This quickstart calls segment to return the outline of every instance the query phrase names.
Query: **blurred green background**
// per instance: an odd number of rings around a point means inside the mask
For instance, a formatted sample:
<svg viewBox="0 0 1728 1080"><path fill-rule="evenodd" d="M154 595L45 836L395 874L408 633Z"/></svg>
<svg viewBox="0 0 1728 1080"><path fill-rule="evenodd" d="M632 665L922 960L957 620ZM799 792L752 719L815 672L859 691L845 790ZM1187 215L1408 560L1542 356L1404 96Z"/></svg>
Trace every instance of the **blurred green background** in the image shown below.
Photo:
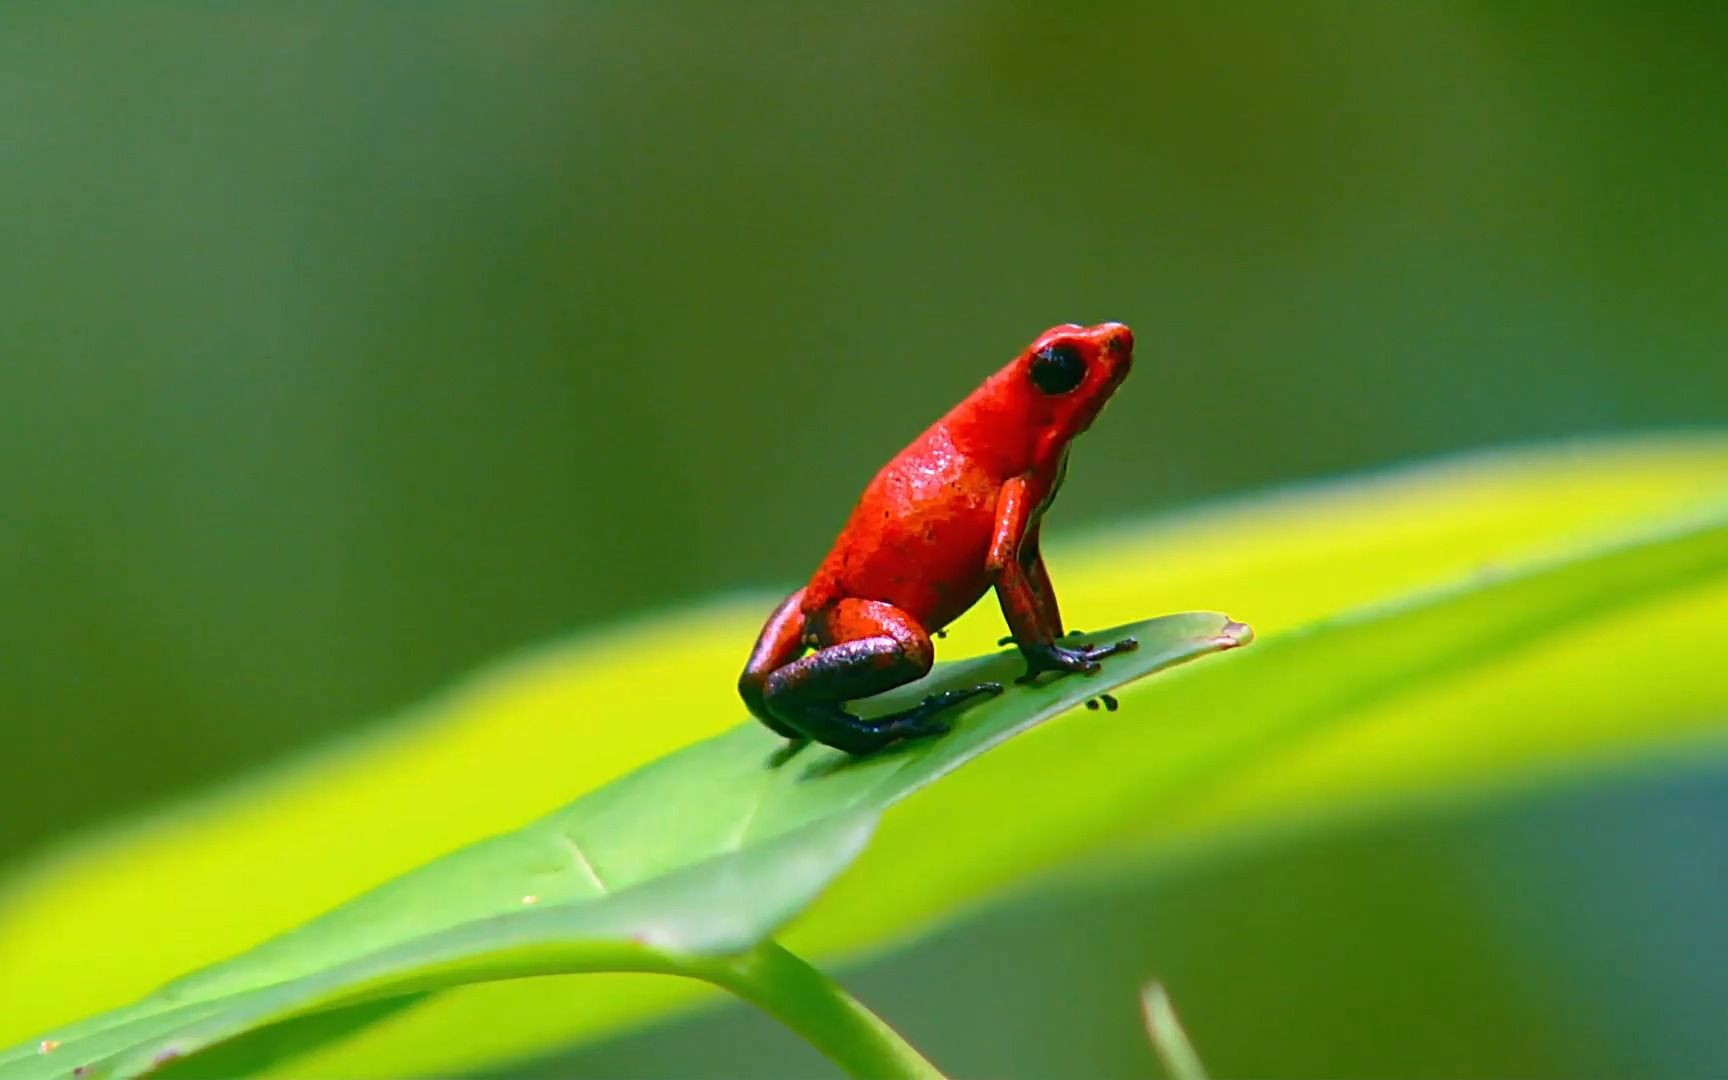
<svg viewBox="0 0 1728 1080"><path fill-rule="evenodd" d="M1216 9L1140 4L625 5L428 3L7 4L0 14L0 650L0 753L15 763L0 827L0 867L63 833L270 759L413 700L485 657L559 632L729 588L784 588L808 572L874 467L1042 328L1057 321L1127 320L1141 343L1136 377L1080 449L1052 527L1067 529L1226 492L1484 444L1577 433L1728 422L1727 10L1715 5L1245 4ZM1315 849L1310 866L1351 873L1342 856Z"/></svg>

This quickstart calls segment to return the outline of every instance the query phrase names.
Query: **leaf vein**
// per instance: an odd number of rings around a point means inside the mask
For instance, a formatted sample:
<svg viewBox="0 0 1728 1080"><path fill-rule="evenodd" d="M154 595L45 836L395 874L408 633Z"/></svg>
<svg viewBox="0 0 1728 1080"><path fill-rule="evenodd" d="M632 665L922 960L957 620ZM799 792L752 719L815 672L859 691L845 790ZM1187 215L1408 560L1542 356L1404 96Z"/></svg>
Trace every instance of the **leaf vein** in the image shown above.
<svg viewBox="0 0 1728 1080"><path fill-rule="evenodd" d="M610 893L611 889L599 873L596 867L577 840L569 834L560 832L559 837L569 852L576 867L603 893Z"/></svg>

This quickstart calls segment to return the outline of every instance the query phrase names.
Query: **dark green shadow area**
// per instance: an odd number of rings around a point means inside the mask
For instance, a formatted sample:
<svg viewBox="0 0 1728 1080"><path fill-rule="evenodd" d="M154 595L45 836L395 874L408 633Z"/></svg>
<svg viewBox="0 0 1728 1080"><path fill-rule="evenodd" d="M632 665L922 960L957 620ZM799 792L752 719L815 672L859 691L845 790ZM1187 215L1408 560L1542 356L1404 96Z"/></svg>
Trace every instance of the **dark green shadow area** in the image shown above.
<svg viewBox="0 0 1728 1080"><path fill-rule="evenodd" d="M1583 1075L1644 1080L1718 1075L1728 1060L1728 1033L1719 1022L1728 974L1717 959L1728 951L1728 860L1718 839L1728 814L1728 762L1719 759L1630 769L1511 799L1403 812L1367 827L1303 828L1273 840L1244 843L1152 876L1071 887L996 907L908 950L840 973L845 984L953 1075L1035 1080L1054 1076L1151 1076L1156 1068L1139 1025L1135 994L1153 976L1169 984L1182 1020L1213 1075L1358 1080L1387 1076L1563 1079ZM832 1076L834 1071L779 1027L743 1006L724 1005L569 1055L478 1075L491 1079L603 1076L627 1080L765 1075Z"/></svg>

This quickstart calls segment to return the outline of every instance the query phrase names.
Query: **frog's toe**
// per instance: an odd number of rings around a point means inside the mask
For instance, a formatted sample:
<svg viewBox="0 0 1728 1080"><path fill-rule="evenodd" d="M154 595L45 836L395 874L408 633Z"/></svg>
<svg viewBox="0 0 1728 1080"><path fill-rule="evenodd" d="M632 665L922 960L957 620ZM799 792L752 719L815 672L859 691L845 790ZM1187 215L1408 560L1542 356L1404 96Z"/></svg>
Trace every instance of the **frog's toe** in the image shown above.
<svg viewBox="0 0 1728 1080"><path fill-rule="evenodd" d="M919 738L946 734L953 729L948 722L928 715L915 715L896 721L885 730L896 739Z"/></svg>
<svg viewBox="0 0 1728 1080"><path fill-rule="evenodd" d="M1087 660L1095 662L1119 654L1133 651L1138 648L1138 640L1132 637L1128 637L1107 645L1083 646L1078 650Z"/></svg>

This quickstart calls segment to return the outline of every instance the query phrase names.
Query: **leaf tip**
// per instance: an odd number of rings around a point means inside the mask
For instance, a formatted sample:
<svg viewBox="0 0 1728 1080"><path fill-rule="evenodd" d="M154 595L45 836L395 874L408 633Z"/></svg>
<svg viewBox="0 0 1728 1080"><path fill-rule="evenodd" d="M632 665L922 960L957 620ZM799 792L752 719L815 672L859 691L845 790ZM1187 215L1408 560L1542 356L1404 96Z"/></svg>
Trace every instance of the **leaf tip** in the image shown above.
<svg viewBox="0 0 1728 1080"><path fill-rule="evenodd" d="M1211 643L1220 650L1236 648L1250 644L1254 639L1254 631L1248 624L1226 617L1226 621Z"/></svg>

